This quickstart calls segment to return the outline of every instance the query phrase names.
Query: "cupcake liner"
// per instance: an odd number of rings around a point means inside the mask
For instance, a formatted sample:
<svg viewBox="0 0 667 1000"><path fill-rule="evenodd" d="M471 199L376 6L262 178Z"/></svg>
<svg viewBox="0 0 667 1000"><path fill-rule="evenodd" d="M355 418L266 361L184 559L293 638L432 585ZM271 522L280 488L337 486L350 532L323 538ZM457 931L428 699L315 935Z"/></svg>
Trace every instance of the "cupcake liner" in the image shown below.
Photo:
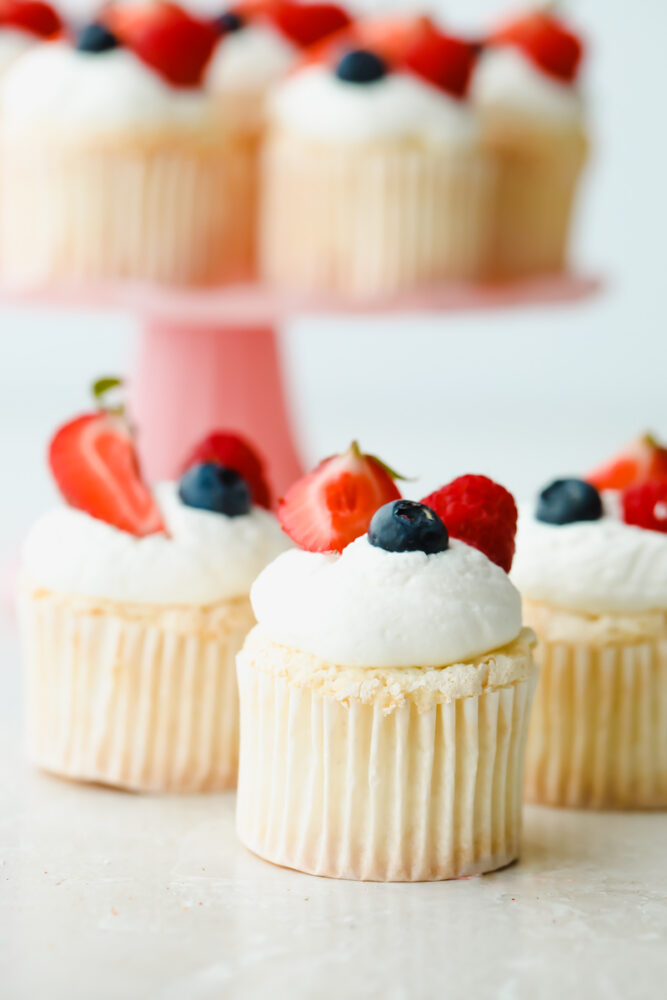
<svg viewBox="0 0 667 1000"><path fill-rule="evenodd" d="M541 641L537 655L541 668L527 746L525 794L528 801L559 806L632 809L667 807L667 630L658 635L609 642L565 641L546 638L548 611L542 604L533 624ZM532 625L529 608L525 618Z"/></svg>
<svg viewBox="0 0 667 1000"><path fill-rule="evenodd" d="M189 145L187 137L161 142L58 145L18 135L4 145L0 215L2 277L8 284L26 286L50 283L135 279L171 284L204 284L246 278L253 272L257 198L256 145L245 140Z"/></svg>
<svg viewBox="0 0 667 1000"><path fill-rule="evenodd" d="M63 776L144 791L213 791L235 786L238 760L238 706L234 659L254 621L247 598L225 601L207 608L155 608L71 598L24 587L18 601L27 680L26 705L28 754L37 766Z"/></svg>
<svg viewBox="0 0 667 1000"><path fill-rule="evenodd" d="M377 144L347 149L304 142L288 135L274 135L269 141L263 158L260 248L260 269L267 279L279 285L320 292L336 292L359 297L386 295L411 286L450 279L475 279L487 274L490 250L488 217L494 200L495 172L491 161L478 150L445 150L413 143Z"/></svg>
<svg viewBox="0 0 667 1000"><path fill-rule="evenodd" d="M434 705L423 712L410 699L389 713L380 704L351 699L343 702L274 673L256 669L243 651L237 660L241 705L241 742L237 818L239 838L250 850L273 863L313 874L358 880L399 881L439 880L493 870L514 861L519 852L523 759L533 677L477 696Z"/></svg>

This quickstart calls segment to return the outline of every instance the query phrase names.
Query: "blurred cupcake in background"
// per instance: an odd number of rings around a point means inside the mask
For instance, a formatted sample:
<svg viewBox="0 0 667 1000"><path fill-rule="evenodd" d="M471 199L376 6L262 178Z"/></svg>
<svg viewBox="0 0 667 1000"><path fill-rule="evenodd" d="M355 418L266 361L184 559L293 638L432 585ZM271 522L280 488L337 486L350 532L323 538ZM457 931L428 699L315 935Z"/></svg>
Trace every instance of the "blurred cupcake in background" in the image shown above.
<svg viewBox="0 0 667 1000"><path fill-rule="evenodd" d="M38 42L55 39L62 33L63 23L60 16L52 6L39 0L0 0L0 81L14 61Z"/></svg>
<svg viewBox="0 0 667 1000"><path fill-rule="evenodd" d="M586 478L556 480L543 490L536 504L521 511L513 578L524 597L524 620L538 634L540 673L528 743L525 790L528 801L562 806L608 808L654 808L667 806L667 451L647 436Z"/></svg>
<svg viewBox="0 0 667 1000"><path fill-rule="evenodd" d="M254 621L247 593L255 576L289 544L266 505L271 502L262 463L249 444L235 434L215 432L193 450L179 483L160 483L152 493L140 477L135 447L123 417L101 409L69 422L54 435L49 454L51 472L68 505L47 513L33 527L24 545L19 588L19 615L26 676L27 741L30 759L39 767L62 776L140 791L212 791L235 786L239 740L235 656Z"/></svg>
<svg viewBox="0 0 667 1000"><path fill-rule="evenodd" d="M482 145L476 113L466 96L475 58L472 46L442 32L424 17L357 22L321 48L275 89L270 108L270 127L264 161L261 260L263 276L278 285L314 292L337 292L362 298L392 294L416 285L448 279L475 279L487 273L489 218L494 196L494 169Z"/></svg>
<svg viewBox="0 0 667 1000"><path fill-rule="evenodd" d="M485 147L498 163L498 185L492 220L494 230L490 277L504 279L559 272L566 268L568 243L579 180L587 157L588 143L585 109L579 82L583 51L582 41L559 18L543 11L530 13L504 24L487 38L475 69L470 89L472 99L481 116Z"/></svg>

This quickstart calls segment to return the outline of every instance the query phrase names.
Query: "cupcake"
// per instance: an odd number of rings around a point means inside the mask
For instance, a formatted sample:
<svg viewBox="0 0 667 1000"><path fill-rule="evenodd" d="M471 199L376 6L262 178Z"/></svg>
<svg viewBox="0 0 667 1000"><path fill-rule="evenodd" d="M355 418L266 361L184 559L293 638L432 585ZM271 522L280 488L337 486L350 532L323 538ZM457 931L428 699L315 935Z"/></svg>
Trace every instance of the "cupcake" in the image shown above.
<svg viewBox="0 0 667 1000"><path fill-rule="evenodd" d="M11 284L40 285L56 282L143 280L172 284L208 284L249 275L250 255L243 223L245 218L244 179L217 118L215 104L202 86L205 69L216 42L216 31L171 4L157 3L137 8L112 8L105 12L106 21L87 25L74 44L63 41L33 49L6 76L2 108L2 275Z"/></svg>
<svg viewBox="0 0 667 1000"><path fill-rule="evenodd" d="M189 466L179 483L161 483L152 494L140 478L134 446L124 421L115 414L101 411L80 417L59 430L50 446L50 467L68 505L46 514L31 530L23 549L19 589L19 614L26 673L27 744L30 758L37 766L57 775L139 791L199 792L226 789L235 786L238 756L238 709L234 659L254 621L247 593L256 574L287 544L272 513L253 502L267 487L255 471L260 464L245 442L233 435L217 435L192 457L209 456Z"/></svg>
<svg viewBox="0 0 667 1000"><path fill-rule="evenodd" d="M583 479L557 480L541 492L536 506L521 510L513 578L524 597L524 620L538 633L540 674L528 743L525 790L528 801L560 806L633 809L667 807L667 452L645 438L614 462Z"/></svg>
<svg viewBox="0 0 667 1000"><path fill-rule="evenodd" d="M493 250L488 276L509 279L563 271L567 262L567 250L578 183L587 155L588 141L579 77L583 48L579 38L550 13L534 12L507 24L490 36L477 63L471 83L471 97L481 116L485 148L495 161L498 169L496 202L489 221L493 229Z"/></svg>
<svg viewBox="0 0 667 1000"><path fill-rule="evenodd" d="M262 177L261 269L265 278L278 285L308 292L333 292L361 298L386 296L418 285L450 279L474 279L486 274L489 230L487 219L493 203L494 167L483 150L477 116L466 96L474 61L473 49L467 43L440 33L427 19L412 19L399 28L389 21L384 34L382 23L358 24L320 51L320 59L309 59L275 90L270 107L270 125Z"/></svg>
<svg viewBox="0 0 667 1000"><path fill-rule="evenodd" d="M493 870L514 861L519 851L524 741L535 674L531 633L521 627L520 596L494 558L505 559L512 546L517 513L510 495L483 477L462 477L420 503L399 499L385 469L371 458L349 455L332 458L290 489L279 511L280 520L301 548L280 556L259 575L250 595L258 622L237 658L241 708L241 744L236 826L242 843L265 860L312 874L360 880L393 881L439 880ZM492 535L491 558L477 547Z"/></svg>
<svg viewBox="0 0 667 1000"><path fill-rule="evenodd" d="M7 71L18 58L34 46L37 42L56 38L61 33L63 25L59 15L51 6L38 0L3 0L0 10L0 81L4 78Z"/></svg>

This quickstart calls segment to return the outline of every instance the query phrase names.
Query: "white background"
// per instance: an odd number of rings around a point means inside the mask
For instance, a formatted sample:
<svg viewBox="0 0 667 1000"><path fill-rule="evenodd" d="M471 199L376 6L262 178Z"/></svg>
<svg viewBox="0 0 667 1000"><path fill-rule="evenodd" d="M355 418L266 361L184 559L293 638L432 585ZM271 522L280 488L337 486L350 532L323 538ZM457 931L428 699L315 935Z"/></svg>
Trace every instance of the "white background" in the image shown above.
<svg viewBox="0 0 667 1000"><path fill-rule="evenodd" d="M585 0L567 5L591 41L588 86L594 129L595 151L582 196L575 246L578 268L604 277L605 291L587 302L564 307L442 317L427 320L299 322L285 332L284 343L295 423L307 462L345 446L354 437L405 473L423 477L412 489L417 495L465 471L487 472L523 496L557 474L582 472L645 427L667 436L667 299L665 265L667 147L664 125L664 100L667 89L667 5L663 1ZM0 496L0 547L14 547L32 519L52 501L53 493L43 456L46 440L57 424L87 405L87 384L100 373L130 371L136 331L131 316L92 313L69 314L0 307L0 444L5 484ZM472 28L507 8L497 0L451 0L447 7L453 24Z"/></svg>

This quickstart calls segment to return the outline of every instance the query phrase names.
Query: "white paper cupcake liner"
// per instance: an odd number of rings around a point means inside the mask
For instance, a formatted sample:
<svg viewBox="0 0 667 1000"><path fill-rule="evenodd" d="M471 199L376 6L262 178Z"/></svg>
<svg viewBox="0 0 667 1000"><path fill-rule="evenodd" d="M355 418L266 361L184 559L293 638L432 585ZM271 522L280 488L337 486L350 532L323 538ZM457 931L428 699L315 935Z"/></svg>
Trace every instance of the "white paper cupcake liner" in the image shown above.
<svg viewBox="0 0 667 1000"><path fill-rule="evenodd" d="M241 703L241 746L236 828L242 841L250 850L273 863L313 874L358 880L401 881L439 880L493 870L516 859L519 849L523 760L533 677L480 695L439 704L421 712L411 700L387 714L379 705L352 699L347 704L254 666L242 652L237 660Z"/></svg>
<svg viewBox="0 0 667 1000"><path fill-rule="evenodd" d="M238 704L234 659L254 621L248 599L229 601L203 609L144 608L61 597L25 587L20 596L19 611L27 681L26 704L28 755L41 768L67 777L145 791L212 791L235 786L238 760Z"/></svg>
<svg viewBox="0 0 667 1000"><path fill-rule="evenodd" d="M536 619L534 625L540 639L537 657L541 668L529 734L526 765L525 795L528 801L560 806L633 809L667 807L667 635L604 643L553 641L546 639ZM545 626L544 609L542 605L540 623Z"/></svg>

